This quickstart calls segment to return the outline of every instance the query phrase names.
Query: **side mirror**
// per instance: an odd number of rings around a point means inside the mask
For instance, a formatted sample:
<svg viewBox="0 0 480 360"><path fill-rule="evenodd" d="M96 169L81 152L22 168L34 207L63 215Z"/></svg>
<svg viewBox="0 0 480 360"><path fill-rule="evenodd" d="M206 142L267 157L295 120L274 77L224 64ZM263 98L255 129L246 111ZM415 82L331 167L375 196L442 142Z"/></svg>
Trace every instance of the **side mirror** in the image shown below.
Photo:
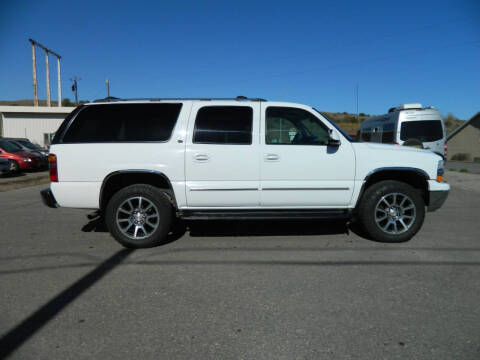
<svg viewBox="0 0 480 360"><path fill-rule="evenodd" d="M340 139L339 134L335 131L331 129L330 128L329 133L328 146L340 146Z"/></svg>

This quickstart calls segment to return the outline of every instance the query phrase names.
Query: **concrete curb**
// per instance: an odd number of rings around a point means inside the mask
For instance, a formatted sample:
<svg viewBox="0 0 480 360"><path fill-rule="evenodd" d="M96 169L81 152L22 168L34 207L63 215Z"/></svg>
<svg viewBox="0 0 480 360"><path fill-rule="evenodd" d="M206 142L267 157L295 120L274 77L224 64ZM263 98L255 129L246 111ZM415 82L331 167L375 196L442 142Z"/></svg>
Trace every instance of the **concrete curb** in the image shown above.
<svg viewBox="0 0 480 360"><path fill-rule="evenodd" d="M23 188L36 185L49 183L50 180L48 172L39 176L31 177L26 176L25 178L15 178L9 179L5 181L0 182L0 192Z"/></svg>

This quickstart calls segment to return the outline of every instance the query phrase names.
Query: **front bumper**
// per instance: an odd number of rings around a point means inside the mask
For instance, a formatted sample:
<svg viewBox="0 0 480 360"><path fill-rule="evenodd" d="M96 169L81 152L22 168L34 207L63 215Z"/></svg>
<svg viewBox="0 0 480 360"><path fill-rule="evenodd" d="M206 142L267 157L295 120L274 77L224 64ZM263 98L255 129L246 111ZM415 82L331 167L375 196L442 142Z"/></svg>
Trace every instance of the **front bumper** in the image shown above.
<svg viewBox="0 0 480 360"><path fill-rule="evenodd" d="M438 182L435 180L428 180L429 192L429 203L427 207L427 211L431 212L436 210L440 208L443 204L448 196L450 188L450 184L443 182Z"/></svg>
<svg viewBox="0 0 480 360"><path fill-rule="evenodd" d="M59 206L58 205L54 196L49 187L48 189L45 189L40 192L42 199L43 203L47 206L51 208L56 208Z"/></svg>
<svg viewBox="0 0 480 360"><path fill-rule="evenodd" d="M0 164L0 174L3 173L8 173L10 170L10 165L9 163L3 164L4 163Z"/></svg>
<svg viewBox="0 0 480 360"><path fill-rule="evenodd" d="M429 204L427 207L427 211L430 212L434 211L438 209L443 205L447 198L449 193L448 189L447 191L430 191L429 194Z"/></svg>

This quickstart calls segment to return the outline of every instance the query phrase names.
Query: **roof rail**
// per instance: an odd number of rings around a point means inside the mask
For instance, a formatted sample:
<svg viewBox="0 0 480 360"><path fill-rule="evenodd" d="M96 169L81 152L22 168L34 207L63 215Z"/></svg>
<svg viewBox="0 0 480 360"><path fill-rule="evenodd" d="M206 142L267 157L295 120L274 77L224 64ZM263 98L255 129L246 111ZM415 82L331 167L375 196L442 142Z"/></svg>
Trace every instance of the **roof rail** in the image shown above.
<svg viewBox="0 0 480 360"><path fill-rule="evenodd" d="M234 98L123 98L109 97L101 99L94 100L93 103L104 102L109 102L132 101L151 101L172 100L197 100L202 101L223 100L246 101L252 101L263 102L268 100L260 98L250 98L243 96L238 96Z"/></svg>

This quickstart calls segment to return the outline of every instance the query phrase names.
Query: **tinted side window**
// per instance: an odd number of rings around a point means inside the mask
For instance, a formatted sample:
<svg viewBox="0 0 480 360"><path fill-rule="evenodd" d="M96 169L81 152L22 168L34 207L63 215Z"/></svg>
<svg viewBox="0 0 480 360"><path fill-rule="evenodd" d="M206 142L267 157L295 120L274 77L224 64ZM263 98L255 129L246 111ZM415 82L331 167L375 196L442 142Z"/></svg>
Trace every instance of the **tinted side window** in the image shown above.
<svg viewBox="0 0 480 360"><path fill-rule="evenodd" d="M327 127L315 116L307 111L298 108L278 107L268 107L266 111L266 144L277 145L275 144L286 145L327 145L329 138L329 132Z"/></svg>
<svg viewBox="0 0 480 360"><path fill-rule="evenodd" d="M421 121L406 121L401 124L401 130L400 137L403 142L409 139L417 139L423 142L428 142L435 141L439 140L443 138L443 134L442 125L440 120L425 120Z"/></svg>
<svg viewBox="0 0 480 360"><path fill-rule="evenodd" d="M84 106L85 105L81 105L77 107L76 107L71 113L67 115L65 119L55 133L55 134L51 143L52 145L57 144L58 144L63 136L64 133L67 128L68 124L69 124L71 119L76 116L76 115Z"/></svg>
<svg viewBox="0 0 480 360"><path fill-rule="evenodd" d="M131 142L154 141L167 141L170 137L174 126L179 115L182 104L111 104L107 105L90 105L81 110L68 129L63 138L64 143L109 142Z"/></svg>
<svg viewBox="0 0 480 360"><path fill-rule="evenodd" d="M387 123L389 124L385 124L383 129L382 142L385 143L394 143L395 141L394 124L392 123Z"/></svg>
<svg viewBox="0 0 480 360"><path fill-rule="evenodd" d="M193 138L193 143L216 144L252 144L252 133L253 111L252 107L240 106L207 106L200 109L197 114Z"/></svg>
<svg viewBox="0 0 480 360"><path fill-rule="evenodd" d="M370 142L371 137L371 133L372 129L370 128L363 128L361 134L361 141L364 142Z"/></svg>

